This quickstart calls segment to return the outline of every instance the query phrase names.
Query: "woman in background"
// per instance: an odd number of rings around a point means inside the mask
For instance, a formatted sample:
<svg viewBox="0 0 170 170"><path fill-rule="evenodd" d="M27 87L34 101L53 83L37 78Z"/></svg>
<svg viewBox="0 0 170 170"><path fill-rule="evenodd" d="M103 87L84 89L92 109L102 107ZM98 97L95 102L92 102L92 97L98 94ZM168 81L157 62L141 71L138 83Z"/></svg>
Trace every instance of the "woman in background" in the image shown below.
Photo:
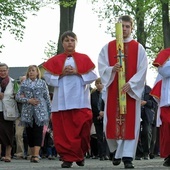
<svg viewBox="0 0 170 170"><path fill-rule="evenodd" d="M35 65L30 65L28 68L26 75L26 80L23 81L17 94L16 95L16 100L19 102L23 103L22 107L21 118L21 124L25 126L28 140L28 144L31 150L31 154L32 156L30 161L33 162L38 163L39 161L39 153L42 142L43 128L44 125L48 125L49 120L49 116L51 112L51 108L50 99L48 88L44 80L40 79L41 76L39 68Z"/></svg>
<svg viewBox="0 0 170 170"><path fill-rule="evenodd" d="M3 104L4 103L7 101L11 104L11 107L16 104L14 97L13 90L14 92L14 84L12 78L9 77L8 72L9 74L9 69L6 63L0 63L0 145L1 143L4 147L5 145L5 157L1 160L3 160L6 162L11 162L11 152L13 144L14 132L14 121L9 121L4 119L3 112L4 111ZM17 110L16 111L17 113Z"/></svg>

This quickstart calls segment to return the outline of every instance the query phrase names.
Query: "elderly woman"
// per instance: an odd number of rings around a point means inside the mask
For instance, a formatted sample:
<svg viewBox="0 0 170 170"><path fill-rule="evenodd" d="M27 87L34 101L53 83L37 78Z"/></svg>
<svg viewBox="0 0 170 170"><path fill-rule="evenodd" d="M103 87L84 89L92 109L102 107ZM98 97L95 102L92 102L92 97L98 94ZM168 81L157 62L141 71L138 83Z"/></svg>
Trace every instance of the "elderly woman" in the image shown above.
<svg viewBox="0 0 170 170"><path fill-rule="evenodd" d="M49 121L49 116L51 112L51 105L49 93L48 88L44 80L40 79L40 77L41 77L39 68L35 65L30 65L28 68L26 75L26 80L23 81L17 94L16 95L16 99L17 101L22 103L21 120L21 124L25 126L28 139L28 144L31 150L31 152L32 156L30 161L36 163L40 162L39 161L39 152L42 142L43 133L43 129L44 125L47 125Z"/></svg>
<svg viewBox="0 0 170 170"><path fill-rule="evenodd" d="M8 107L11 107L15 105L16 103L14 99L14 93L13 95L14 88L13 90L14 86L12 78L8 76L9 69L6 63L0 63L0 145L1 143L4 147L5 145L5 156L3 160L6 162L11 162L11 152L13 144L14 130L14 121L9 121L4 119L4 113L3 115L5 101L8 101ZM17 113L17 110L16 111Z"/></svg>

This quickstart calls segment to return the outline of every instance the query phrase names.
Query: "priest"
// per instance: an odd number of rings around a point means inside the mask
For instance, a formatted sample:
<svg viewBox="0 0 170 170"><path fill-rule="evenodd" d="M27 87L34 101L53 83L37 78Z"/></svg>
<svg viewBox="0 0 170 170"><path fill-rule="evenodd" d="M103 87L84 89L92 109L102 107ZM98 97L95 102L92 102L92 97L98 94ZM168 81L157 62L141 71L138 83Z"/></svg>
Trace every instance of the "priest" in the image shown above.
<svg viewBox="0 0 170 170"><path fill-rule="evenodd" d="M132 162L135 155L138 139L140 127L141 107L141 99L146 77L147 68L148 64L145 50L141 44L136 41L132 38L131 34L133 27L133 22L130 16L125 15L119 18L122 22L123 36L124 45L125 65L125 83L121 89L119 89L118 80L118 74L121 70L121 66L117 59L116 40L111 41L102 48L99 54L98 62L98 66L99 72L101 79L106 91L105 98L104 127L108 144L111 152L113 152L113 165L118 165L123 161L125 168L135 168ZM119 95L119 91L126 94L126 114L120 114Z"/></svg>

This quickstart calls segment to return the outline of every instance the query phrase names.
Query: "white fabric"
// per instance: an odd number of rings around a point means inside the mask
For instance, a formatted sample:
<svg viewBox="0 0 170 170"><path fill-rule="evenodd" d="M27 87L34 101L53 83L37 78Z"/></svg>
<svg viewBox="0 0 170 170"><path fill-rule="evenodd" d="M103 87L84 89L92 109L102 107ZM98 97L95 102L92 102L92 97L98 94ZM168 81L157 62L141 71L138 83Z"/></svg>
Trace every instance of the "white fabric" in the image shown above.
<svg viewBox="0 0 170 170"><path fill-rule="evenodd" d="M12 81L14 80L11 78L10 79L10 80L7 86L6 87L4 94L4 96L3 100L9 100L7 101L12 100L14 101L14 97L13 88L14 85ZM0 111L3 111L2 99L1 101L0 99ZM1 88L0 86L0 90L1 92Z"/></svg>
<svg viewBox="0 0 170 170"><path fill-rule="evenodd" d="M139 44L138 51L137 69L137 73L129 80L129 83L131 87L131 91L128 94L133 98L136 100L136 109L135 130L135 139L133 140L122 140L108 139L108 144L111 152L115 151L117 149L116 153L115 158L130 157L134 157L135 155L138 139L140 127L141 109L141 98L144 87L144 81L145 83L147 69L148 63L145 50L141 44ZM109 85L111 84L114 79L116 73L112 73L113 66L109 66L108 55L108 44L106 44L102 49L99 55L98 62L99 74L101 78L102 82L106 89L105 98L105 107L107 107L107 103L108 89ZM104 129L106 133L107 116L106 111L104 114ZM123 42L129 42L133 39L130 37Z"/></svg>
<svg viewBox="0 0 170 170"><path fill-rule="evenodd" d="M166 61L164 65L159 67L158 68L158 73L155 84L160 80L162 80L161 93L161 95L160 100L156 100L158 104L157 119L157 126L159 127L162 123L160 116L160 107L163 107L170 106L170 60L169 60L167 61Z"/></svg>
<svg viewBox="0 0 170 170"><path fill-rule="evenodd" d="M54 87L54 91L52 103L52 112L55 112L65 110L75 109L86 108L90 108L91 110L90 95L90 85L93 81L97 79L97 75L95 70L93 70L88 73L81 76L75 75L65 76L61 78L58 77L60 76L55 76L47 72L44 73L44 77L48 85L50 85ZM75 69L75 63L72 57L71 57L66 60L65 65L70 65L74 67Z"/></svg>

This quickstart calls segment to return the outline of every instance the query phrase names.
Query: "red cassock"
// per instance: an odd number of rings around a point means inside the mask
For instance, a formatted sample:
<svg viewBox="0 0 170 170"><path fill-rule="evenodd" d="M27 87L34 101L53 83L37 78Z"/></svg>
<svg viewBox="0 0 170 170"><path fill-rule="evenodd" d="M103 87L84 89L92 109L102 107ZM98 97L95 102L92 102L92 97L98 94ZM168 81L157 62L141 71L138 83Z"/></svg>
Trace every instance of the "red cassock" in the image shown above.
<svg viewBox="0 0 170 170"><path fill-rule="evenodd" d="M89 151L90 145L90 132L92 121L92 113L91 109L87 108L83 108L79 109L73 108L74 109L66 110L62 110L57 112L53 112L52 115L52 122L53 128L54 142L57 152L60 156L63 161L67 161L72 162L82 161L86 152ZM87 55L75 52L73 53L68 55L67 53L63 53L55 56L51 58L46 62L43 65L44 69L53 75L57 75L58 76L62 75L62 74L67 57L72 56L74 60L76 66L77 72L80 75L86 74L95 68L95 65ZM72 100L71 96L70 95L70 100Z"/></svg>

